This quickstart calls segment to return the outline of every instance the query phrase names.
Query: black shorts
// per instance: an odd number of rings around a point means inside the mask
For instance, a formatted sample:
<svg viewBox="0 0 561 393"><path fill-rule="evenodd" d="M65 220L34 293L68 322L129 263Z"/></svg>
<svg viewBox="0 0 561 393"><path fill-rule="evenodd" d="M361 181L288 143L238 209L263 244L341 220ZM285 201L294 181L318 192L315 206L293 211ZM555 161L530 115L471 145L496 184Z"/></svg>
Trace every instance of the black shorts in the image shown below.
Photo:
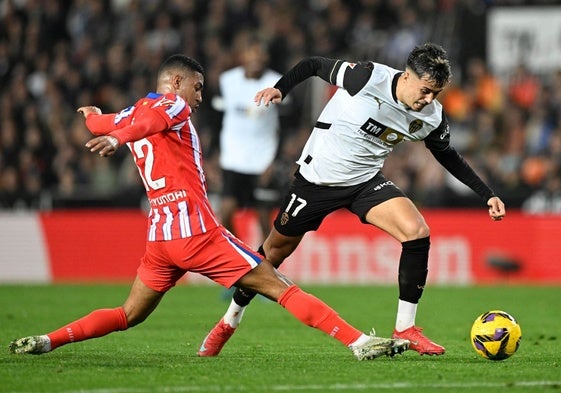
<svg viewBox="0 0 561 393"><path fill-rule="evenodd" d="M274 226L278 232L286 236L299 236L309 231L317 230L326 216L337 209L345 208L357 215L364 224L366 215L371 208L383 202L393 198L406 196L399 188L385 178L379 171L370 181L354 186L320 186L309 182L297 172L293 182L281 204L280 209L274 222Z"/></svg>
<svg viewBox="0 0 561 393"><path fill-rule="evenodd" d="M239 207L255 207L256 203L254 194L258 184L260 176L251 174L244 174L227 170L222 170L222 196L231 197L237 200Z"/></svg>

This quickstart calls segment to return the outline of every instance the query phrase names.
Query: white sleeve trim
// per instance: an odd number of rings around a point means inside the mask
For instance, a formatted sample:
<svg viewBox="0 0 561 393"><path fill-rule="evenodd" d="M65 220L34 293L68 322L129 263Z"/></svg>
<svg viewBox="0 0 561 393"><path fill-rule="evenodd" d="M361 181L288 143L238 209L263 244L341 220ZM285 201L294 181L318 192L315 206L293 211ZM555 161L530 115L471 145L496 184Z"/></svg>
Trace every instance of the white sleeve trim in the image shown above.
<svg viewBox="0 0 561 393"><path fill-rule="evenodd" d="M337 86L342 88L343 87L343 83L345 72L348 66L349 66L349 62L344 61L341 65L337 73L336 80L336 84Z"/></svg>

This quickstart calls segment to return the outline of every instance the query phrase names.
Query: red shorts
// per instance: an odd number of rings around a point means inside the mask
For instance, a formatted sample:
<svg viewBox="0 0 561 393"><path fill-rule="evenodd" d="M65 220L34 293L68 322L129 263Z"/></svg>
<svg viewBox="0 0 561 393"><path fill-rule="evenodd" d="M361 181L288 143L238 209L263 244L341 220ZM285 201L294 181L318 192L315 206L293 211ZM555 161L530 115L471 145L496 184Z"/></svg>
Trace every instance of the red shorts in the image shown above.
<svg viewBox="0 0 561 393"><path fill-rule="evenodd" d="M221 226L203 234L177 240L147 242L145 254L141 259L141 263L137 271L138 276L145 285L158 292L165 292L175 285L178 280L187 272L199 273L228 288L262 261L263 257L258 253L242 242Z"/></svg>

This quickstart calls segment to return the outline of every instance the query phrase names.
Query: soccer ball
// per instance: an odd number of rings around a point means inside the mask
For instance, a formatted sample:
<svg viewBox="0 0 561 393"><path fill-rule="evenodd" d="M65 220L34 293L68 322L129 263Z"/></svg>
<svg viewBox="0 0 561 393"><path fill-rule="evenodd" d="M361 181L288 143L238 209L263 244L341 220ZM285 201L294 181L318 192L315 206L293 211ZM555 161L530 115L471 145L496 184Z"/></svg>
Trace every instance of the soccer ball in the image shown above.
<svg viewBox="0 0 561 393"><path fill-rule="evenodd" d="M516 352L519 346L522 335L520 326L513 316L503 311L497 310L493 310L484 313L478 317L474 322L471 329L471 342L476 352L485 359L494 360L503 360L508 358Z"/></svg>

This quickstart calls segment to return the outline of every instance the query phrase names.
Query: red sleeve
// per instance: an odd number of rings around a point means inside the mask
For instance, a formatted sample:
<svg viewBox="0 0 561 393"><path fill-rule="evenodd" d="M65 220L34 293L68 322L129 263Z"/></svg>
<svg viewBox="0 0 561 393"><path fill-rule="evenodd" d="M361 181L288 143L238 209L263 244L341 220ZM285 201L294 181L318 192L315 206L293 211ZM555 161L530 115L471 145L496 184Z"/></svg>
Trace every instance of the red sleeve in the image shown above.
<svg viewBox="0 0 561 393"><path fill-rule="evenodd" d="M146 111L141 114L143 115L136 118L134 123L119 129L114 129L110 132L108 134L114 137L119 141L119 145L132 141L136 141L157 133L165 131L169 128L169 126L165 119L157 113L150 111Z"/></svg>
<svg viewBox="0 0 561 393"><path fill-rule="evenodd" d="M114 123L115 118L115 114L90 114L85 121L86 126L92 134L97 136L102 135L106 135L115 130L117 127Z"/></svg>

